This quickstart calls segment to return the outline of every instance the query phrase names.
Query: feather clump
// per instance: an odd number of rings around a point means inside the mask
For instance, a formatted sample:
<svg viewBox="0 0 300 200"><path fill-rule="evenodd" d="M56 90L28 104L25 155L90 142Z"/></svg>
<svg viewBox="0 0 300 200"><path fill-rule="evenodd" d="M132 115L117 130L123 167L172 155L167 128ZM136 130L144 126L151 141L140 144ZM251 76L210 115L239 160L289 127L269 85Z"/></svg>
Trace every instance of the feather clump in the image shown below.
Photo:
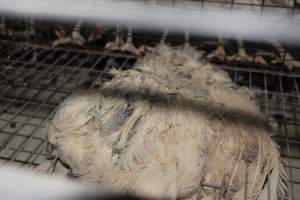
<svg viewBox="0 0 300 200"><path fill-rule="evenodd" d="M220 190L203 186L199 183L218 185L223 184L225 199L244 199L246 187L247 199L266 199L270 193L272 200L284 197L286 189L285 183L286 175L282 166L277 147L270 137L264 116L256 105L249 89L237 86L232 82L227 73L210 64L199 61L200 55L192 48L172 48L165 45L159 45L156 49L137 62L133 69L122 71L114 71L114 78L104 84L97 90L75 93L62 102L49 127L48 139L55 147L55 151L61 160L85 180L99 184L99 188L121 192L128 192L149 198L166 199L185 199L190 198L217 199L220 195ZM267 188L272 188L268 194Z"/></svg>

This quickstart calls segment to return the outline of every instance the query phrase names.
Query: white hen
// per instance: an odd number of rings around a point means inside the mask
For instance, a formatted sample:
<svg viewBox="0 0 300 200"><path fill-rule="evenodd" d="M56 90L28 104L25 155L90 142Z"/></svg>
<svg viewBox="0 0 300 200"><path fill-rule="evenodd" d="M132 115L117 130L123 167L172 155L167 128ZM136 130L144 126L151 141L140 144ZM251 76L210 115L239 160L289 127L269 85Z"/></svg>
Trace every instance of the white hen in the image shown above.
<svg viewBox="0 0 300 200"><path fill-rule="evenodd" d="M80 92L72 95L61 104L49 128L48 140L56 147L56 154L78 174L84 179L99 184L99 187L120 192L129 192L151 198L168 199L203 197L203 199L214 199L218 197L220 192L214 189L203 187L202 192L198 192L200 182L218 185L225 181L227 199L243 199L246 179L247 179L247 198L252 199L267 199L267 185L270 184L270 199L274 200L285 195L286 188L283 181L286 176L280 161L280 157L276 146L271 139L262 114L251 98L249 91L234 85L226 73L209 64L204 64L198 61L199 55L195 50L172 49L164 45L160 45L154 52L147 55L137 63L134 69L115 73L115 77L103 85L100 90ZM266 178L269 173L271 178Z"/></svg>

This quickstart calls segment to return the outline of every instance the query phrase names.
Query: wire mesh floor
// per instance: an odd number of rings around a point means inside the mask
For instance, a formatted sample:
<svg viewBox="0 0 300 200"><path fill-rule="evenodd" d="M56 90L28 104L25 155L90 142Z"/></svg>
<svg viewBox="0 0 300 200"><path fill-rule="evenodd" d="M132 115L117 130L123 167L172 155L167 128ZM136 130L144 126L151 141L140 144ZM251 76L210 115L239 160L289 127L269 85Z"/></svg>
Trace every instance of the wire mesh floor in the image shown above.
<svg viewBox="0 0 300 200"><path fill-rule="evenodd" d="M35 166L51 156L47 149L47 144L44 138L47 133L46 126L59 103L76 89L87 86L96 87L101 82L110 78L109 70L112 66L115 68L124 69L132 67L136 60L135 56L124 55L113 53L101 53L78 50L19 45L0 42L0 160L2 164L13 163L23 166ZM285 73L260 69L225 66L220 66L230 74L235 83L252 88L256 93L257 101L269 120L271 125L275 127L277 132L273 137L281 147L281 153L285 161L285 168L290 178L288 187L289 191L287 199L300 199L300 97L299 89L300 81L300 74ZM205 185L209 187L215 186Z"/></svg>

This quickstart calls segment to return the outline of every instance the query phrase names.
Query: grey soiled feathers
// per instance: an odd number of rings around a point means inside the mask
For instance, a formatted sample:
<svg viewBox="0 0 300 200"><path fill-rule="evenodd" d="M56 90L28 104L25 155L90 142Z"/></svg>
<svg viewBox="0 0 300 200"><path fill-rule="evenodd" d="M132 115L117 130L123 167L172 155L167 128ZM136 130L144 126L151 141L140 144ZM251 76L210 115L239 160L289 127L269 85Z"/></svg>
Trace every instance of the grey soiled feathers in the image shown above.
<svg viewBox="0 0 300 200"><path fill-rule="evenodd" d="M263 115L253 100L253 94L247 88L239 87L232 82L227 73L210 64L206 64L200 61L198 52L192 48L176 48L160 45L154 51L138 61L132 70L121 71L113 70L114 78L102 85L100 89L75 93L62 102L49 127L48 139L55 147L55 152L63 162L71 167L73 172L80 175L82 180L92 182L100 188L108 191L127 192L149 198L166 199L190 199L201 198L207 200L217 199L220 194L219 190L203 186L199 183L219 185L223 182L227 192L225 199L243 200L247 178L247 198L263 200L268 199L268 188L270 188L271 200L283 198L286 192L286 186L283 180L287 178L282 165L277 145L272 141Z"/></svg>

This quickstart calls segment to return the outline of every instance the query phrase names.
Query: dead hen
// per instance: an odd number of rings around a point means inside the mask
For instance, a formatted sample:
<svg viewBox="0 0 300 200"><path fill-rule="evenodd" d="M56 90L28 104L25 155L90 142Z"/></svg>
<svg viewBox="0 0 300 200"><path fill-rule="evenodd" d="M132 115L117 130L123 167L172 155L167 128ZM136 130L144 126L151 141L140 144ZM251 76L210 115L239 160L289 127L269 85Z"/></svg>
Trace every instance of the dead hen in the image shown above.
<svg viewBox="0 0 300 200"><path fill-rule="evenodd" d="M210 64L199 61L199 54L192 48L171 48L165 45L160 45L156 49L137 62L134 68L126 71L113 71L114 77L111 81L105 83L97 90L75 93L62 102L49 127L48 139L55 147L55 152L63 162L71 167L73 172L79 175L82 180L93 182L102 189L120 192L128 192L150 198L167 199L185 199L189 198L216 199L220 197L220 191L209 187L204 187L202 183L224 186L223 198L237 200L246 198L263 200L267 199L269 186L272 200L284 197L286 190L285 182L286 176L280 158L277 146L272 140L263 115L252 99L251 92L246 88L239 87L232 82L227 73Z"/></svg>

